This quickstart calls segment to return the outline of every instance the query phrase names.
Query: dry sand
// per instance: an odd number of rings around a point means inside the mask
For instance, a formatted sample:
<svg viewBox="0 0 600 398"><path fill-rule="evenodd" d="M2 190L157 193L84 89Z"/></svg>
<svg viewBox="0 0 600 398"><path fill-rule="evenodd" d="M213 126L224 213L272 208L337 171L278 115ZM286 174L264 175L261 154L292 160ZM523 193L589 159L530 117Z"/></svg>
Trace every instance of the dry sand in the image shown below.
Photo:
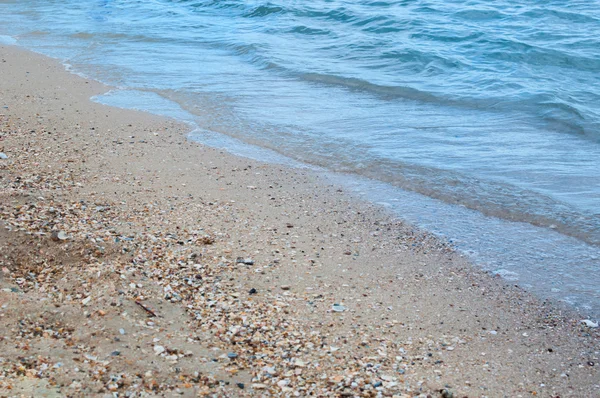
<svg viewBox="0 0 600 398"><path fill-rule="evenodd" d="M444 243L392 218L381 209L352 198L311 171L286 168L237 157L187 141L185 125L144 113L107 107L88 99L111 88L68 73L58 62L14 47L0 47L0 151L9 157L0 161L0 396L248 396L599 397L600 389L598 329L582 325L578 317L476 269Z"/></svg>

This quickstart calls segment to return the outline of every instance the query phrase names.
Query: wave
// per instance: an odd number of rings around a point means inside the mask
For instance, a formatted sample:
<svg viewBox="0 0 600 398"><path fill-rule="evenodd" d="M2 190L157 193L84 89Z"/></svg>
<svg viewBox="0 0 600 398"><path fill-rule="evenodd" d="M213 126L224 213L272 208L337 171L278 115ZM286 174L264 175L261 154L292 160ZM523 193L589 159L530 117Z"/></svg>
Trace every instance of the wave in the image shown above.
<svg viewBox="0 0 600 398"><path fill-rule="evenodd" d="M283 12L284 8L279 6L275 6L268 3L266 5L262 5L255 8L249 12L242 15L246 18L264 17L269 16L272 14L279 14Z"/></svg>
<svg viewBox="0 0 600 398"><path fill-rule="evenodd" d="M496 60L514 63L521 65L526 64L531 65L536 67L545 66L555 67L593 73L600 71L600 58L574 54L556 49L546 48L536 45L512 39L499 38L494 40L485 39L481 39L477 41L481 46L488 49L486 56Z"/></svg>
<svg viewBox="0 0 600 398"><path fill-rule="evenodd" d="M562 101L551 95L535 95L527 99L512 100L504 98L492 98L482 99L472 98L458 99L416 89L409 86L387 86L375 84L361 79L315 73L303 73L298 76L306 81L314 83L338 86L371 94L385 100L402 99L417 101L440 106L449 106L458 108L477 109L488 111L518 111L540 119L547 127L555 131L578 135L596 141L600 141L600 124L595 122L596 118L588 119L583 110L574 105Z"/></svg>

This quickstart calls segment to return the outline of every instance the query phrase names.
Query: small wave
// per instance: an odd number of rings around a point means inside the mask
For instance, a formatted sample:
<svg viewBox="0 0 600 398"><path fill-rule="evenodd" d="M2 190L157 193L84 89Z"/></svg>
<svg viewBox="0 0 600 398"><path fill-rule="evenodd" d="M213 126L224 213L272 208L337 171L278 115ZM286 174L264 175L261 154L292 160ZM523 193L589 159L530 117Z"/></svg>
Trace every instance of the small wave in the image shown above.
<svg viewBox="0 0 600 398"><path fill-rule="evenodd" d="M5 35L0 35L0 44L14 45L17 44L17 39L11 36Z"/></svg>
<svg viewBox="0 0 600 398"><path fill-rule="evenodd" d="M389 18L386 17L381 15L377 15L379 16L375 16L367 18L354 22L353 25L357 27L363 27L377 23L381 23L383 21L389 21Z"/></svg>
<svg viewBox="0 0 600 398"><path fill-rule="evenodd" d="M295 33L312 36L323 35L330 35L332 31L325 29L317 28L313 28L305 26L296 26L287 31L291 33Z"/></svg>
<svg viewBox="0 0 600 398"><path fill-rule="evenodd" d="M487 56L496 60L514 63L519 65L528 64L536 67L545 66L557 67L597 73L600 69L600 58L590 57L574 54L513 39L501 38L491 40L489 39L481 39L477 41L481 46L488 49Z"/></svg>
<svg viewBox="0 0 600 398"><path fill-rule="evenodd" d="M390 98L403 98L421 101L434 102L443 102L443 99L439 98L432 94L409 87L395 86L385 86L372 83L361 79L344 77L317 73L305 73L300 75L302 79L310 82L338 86L342 86L352 90L358 90L367 92Z"/></svg>
<svg viewBox="0 0 600 398"><path fill-rule="evenodd" d="M279 14L285 11L283 7L271 5L267 4L268 5L262 5L245 14L244 17L249 18L261 17L265 17L274 14Z"/></svg>
<svg viewBox="0 0 600 398"><path fill-rule="evenodd" d="M484 34L481 32L451 32L435 30L436 31L422 32L416 32L411 34L410 37L413 39L427 40L432 41L446 43L458 43L465 42L469 43L481 37Z"/></svg>
<svg viewBox="0 0 600 398"><path fill-rule="evenodd" d="M544 8L536 8L525 11L519 15L526 18L547 20L555 18L565 21L569 23L573 22L576 23L590 23L595 24L600 22L600 19L578 12L569 12L560 10Z"/></svg>
<svg viewBox="0 0 600 398"><path fill-rule="evenodd" d="M498 269L491 272L495 275L496 275L500 276L506 280L511 281L518 281L519 279L519 274L515 272L504 269Z"/></svg>
<svg viewBox="0 0 600 398"><path fill-rule="evenodd" d="M183 3L181 4L192 3L188 5L193 9L209 9L213 8L220 9L239 9L244 7L244 5L238 1L234 0L211 0L207 1L189 0L169 0L169 2L174 3Z"/></svg>
<svg viewBox="0 0 600 398"><path fill-rule="evenodd" d="M464 206L488 216L511 221L528 223L539 227L550 228L567 236L571 236L589 244L600 245L600 215L588 214L575 209L568 205L538 193L495 181L486 181L451 171L380 159L381 160L362 161L363 167L358 169L354 160L346 159L335 166L339 172L354 173L386 182L402 189L411 191L452 204Z"/></svg>
<svg viewBox="0 0 600 398"><path fill-rule="evenodd" d="M503 13L493 9L471 9L457 12L453 15L456 17L471 21L498 20L506 17L507 15Z"/></svg>
<svg viewBox="0 0 600 398"><path fill-rule="evenodd" d="M513 112L517 111L538 118L544 122L546 127L561 133L576 134L595 141L600 140L600 127L592 121L590 122L576 105L557 100L554 96L546 95L538 95L525 99L519 99L512 101L501 98L489 98L485 99L469 98L449 98L429 92L421 91L408 86L383 86L359 79L315 73L306 73L298 75L304 80L314 83L345 87L350 90L356 90L372 94L386 100L405 99L436 105L440 105L468 109L477 109L500 112L505 111Z"/></svg>

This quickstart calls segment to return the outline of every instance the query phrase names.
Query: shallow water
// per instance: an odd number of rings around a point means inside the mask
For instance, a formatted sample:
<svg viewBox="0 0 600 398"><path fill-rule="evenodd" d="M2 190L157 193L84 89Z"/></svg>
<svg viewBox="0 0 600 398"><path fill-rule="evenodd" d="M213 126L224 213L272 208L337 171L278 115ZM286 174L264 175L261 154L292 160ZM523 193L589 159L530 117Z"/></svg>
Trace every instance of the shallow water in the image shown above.
<svg viewBox="0 0 600 398"><path fill-rule="evenodd" d="M313 2L213 1L14 1L0 0L1 34L23 46L63 60L73 70L124 89L101 99L125 107L138 107L188 120L198 128L192 136L207 143L262 158L270 154L272 161L292 161L343 174L341 178L374 201L383 200L409 220L447 237L489 269L528 284L541 294L565 300L586 311L600 313L600 16L600 5L592 2L531 2L527 4L443 1L402 2L334 0Z"/></svg>

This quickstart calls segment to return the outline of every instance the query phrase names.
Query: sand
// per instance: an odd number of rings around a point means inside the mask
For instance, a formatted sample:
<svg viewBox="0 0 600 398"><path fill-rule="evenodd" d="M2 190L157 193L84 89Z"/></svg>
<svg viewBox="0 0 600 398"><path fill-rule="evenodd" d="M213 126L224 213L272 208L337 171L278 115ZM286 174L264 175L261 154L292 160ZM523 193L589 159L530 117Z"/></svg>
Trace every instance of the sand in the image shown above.
<svg viewBox="0 0 600 398"><path fill-rule="evenodd" d="M68 73L59 62L12 46L0 46L0 151L8 157L0 161L0 396L259 396L600 397L599 330L581 323L581 318L554 303L540 301L521 288L478 270L448 245L390 215L385 210L352 197L311 170L287 168L238 157L187 140L187 126L168 119L93 103L89 98L112 89L97 82Z"/></svg>

